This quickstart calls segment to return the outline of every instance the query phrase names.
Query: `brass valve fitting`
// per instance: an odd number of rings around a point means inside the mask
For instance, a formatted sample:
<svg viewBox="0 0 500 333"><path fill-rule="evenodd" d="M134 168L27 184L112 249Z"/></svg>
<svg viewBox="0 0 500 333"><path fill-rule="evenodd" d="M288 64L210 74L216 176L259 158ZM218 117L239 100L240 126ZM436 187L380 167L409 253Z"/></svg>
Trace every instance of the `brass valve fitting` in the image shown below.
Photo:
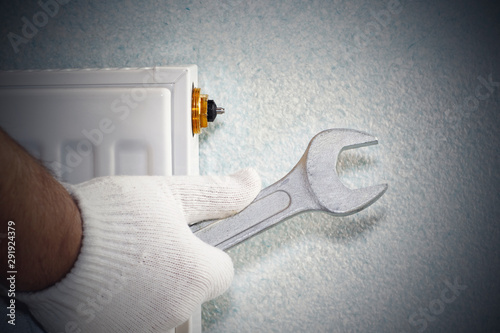
<svg viewBox="0 0 500 333"><path fill-rule="evenodd" d="M192 114L192 126L193 134L197 134L201 133L202 128L208 127L208 122L213 122L218 114L222 114L225 112L224 108L218 107L213 100L208 100L208 95L204 94L201 94L201 88L195 88L193 84L192 95L192 104L191 108Z"/></svg>

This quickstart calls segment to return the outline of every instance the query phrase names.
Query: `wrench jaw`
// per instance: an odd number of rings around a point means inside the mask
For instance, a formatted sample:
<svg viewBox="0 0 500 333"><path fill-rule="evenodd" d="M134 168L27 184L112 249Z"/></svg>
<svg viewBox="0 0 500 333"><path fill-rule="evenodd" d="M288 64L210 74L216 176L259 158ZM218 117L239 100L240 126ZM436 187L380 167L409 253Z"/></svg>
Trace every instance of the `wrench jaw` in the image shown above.
<svg viewBox="0 0 500 333"><path fill-rule="evenodd" d="M384 194L388 187L386 183L353 190L346 188L345 194L339 194L337 198L329 203L329 207L325 207L332 215L339 216L345 216L354 214L368 207L380 198Z"/></svg>
<svg viewBox="0 0 500 333"><path fill-rule="evenodd" d="M359 212L376 201L384 194L388 187L387 183L358 189L350 189L343 185L338 176L335 170L339 154L344 150L357 148L377 144L377 139L373 136L367 133L350 129L332 129L321 132L312 139L307 150L306 165L307 175L309 182L310 189L314 194L319 205L326 211L333 215L340 216L350 215Z"/></svg>

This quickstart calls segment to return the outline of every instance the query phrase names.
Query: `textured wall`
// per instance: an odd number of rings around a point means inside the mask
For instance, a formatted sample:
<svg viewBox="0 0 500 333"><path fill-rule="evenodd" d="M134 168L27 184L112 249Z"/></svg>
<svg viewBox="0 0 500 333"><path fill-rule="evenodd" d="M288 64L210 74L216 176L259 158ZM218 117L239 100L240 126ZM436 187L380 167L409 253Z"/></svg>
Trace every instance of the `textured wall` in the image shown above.
<svg viewBox="0 0 500 333"><path fill-rule="evenodd" d="M500 331L498 274L500 261L499 131L500 115L500 13L496 6L476 1L359 0L355 1L193 1L93 1L71 0L15 50L7 37L9 31L22 35L22 16L31 21L41 8L35 0L1 5L1 29L0 69L95 67L135 67L194 63L199 66L200 85L228 111L200 137L202 174L224 174L250 165L256 168L267 186L288 172L300 157L311 137L321 130L334 127L347 127L366 131L379 137L379 145L342 153L338 169L345 184L355 188L387 181L390 189L376 204L352 217L338 218L312 213L294 218L229 251L237 270L230 291L203 306L203 326L205 332L293 332L297 331L372 332L487 332Z"/></svg>

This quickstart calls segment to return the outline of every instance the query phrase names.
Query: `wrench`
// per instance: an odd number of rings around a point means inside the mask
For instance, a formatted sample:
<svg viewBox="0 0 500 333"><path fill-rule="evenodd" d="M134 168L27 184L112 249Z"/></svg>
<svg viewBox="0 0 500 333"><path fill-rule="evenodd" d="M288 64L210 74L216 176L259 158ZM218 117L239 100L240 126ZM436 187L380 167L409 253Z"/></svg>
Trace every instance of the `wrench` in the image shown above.
<svg viewBox="0 0 500 333"><path fill-rule="evenodd" d="M344 216L356 213L369 206L381 197L387 189L388 185L383 184L357 189L350 189L343 185L334 169L337 163L338 155L344 150L377 144L376 138L364 132L350 129L331 129L319 133L311 140L303 156L292 170L280 180L262 190L251 204L237 214L222 220L205 221L191 226L191 230L201 239L211 245L221 249L226 250L286 219L305 211L323 211L336 216Z"/></svg>

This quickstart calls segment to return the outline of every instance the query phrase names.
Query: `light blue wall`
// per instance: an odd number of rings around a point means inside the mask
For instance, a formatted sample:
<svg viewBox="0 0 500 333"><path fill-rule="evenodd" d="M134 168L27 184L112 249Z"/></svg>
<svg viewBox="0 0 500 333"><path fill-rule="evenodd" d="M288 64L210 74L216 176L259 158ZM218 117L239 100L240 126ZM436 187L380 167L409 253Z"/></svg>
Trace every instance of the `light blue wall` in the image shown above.
<svg viewBox="0 0 500 333"><path fill-rule="evenodd" d="M229 251L237 270L231 290L203 307L204 332L348 332L490 332L500 330L499 303L500 225L499 167L500 82L500 12L494 6L475 1L360 0L356 1L180 1L173 3L158 1L94 1L70 0L16 53L6 37L10 31L21 35L22 17L30 18L41 10L36 1L2 4L0 69L76 68L81 67L136 67L160 65L198 64L200 86L228 110L200 138L202 174L225 174L250 165L256 168L267 186L287 173L300 157L311 137L321 130L338 126L363 130L377 136L380 145L343 153L338 168L346 185L356 188L388 181L390 189L375 205L351 217L335 218L322 214L307 214L290 220ZM446 290L449 283L467 286L453 294Z"/></svg>

